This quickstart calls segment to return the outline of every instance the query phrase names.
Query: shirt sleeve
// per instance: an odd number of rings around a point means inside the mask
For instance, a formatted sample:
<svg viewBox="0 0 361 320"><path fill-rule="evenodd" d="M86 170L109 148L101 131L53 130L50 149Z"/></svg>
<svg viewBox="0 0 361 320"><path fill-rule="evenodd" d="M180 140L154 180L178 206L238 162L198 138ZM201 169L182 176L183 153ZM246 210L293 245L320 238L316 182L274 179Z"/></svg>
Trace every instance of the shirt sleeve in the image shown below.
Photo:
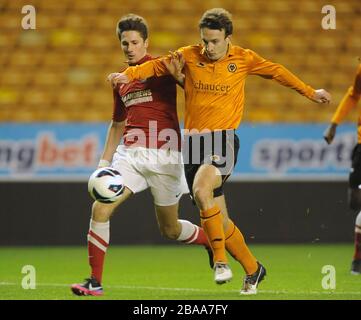
<svg viewBox="0 0 361 320"><path fill-rule="evenodd" d="M143 79L147 79L151 77L155 76L159 77L164 75L168 75L169 73L163 62L164 59L170 59L170 57L166 56L157 59L151 60L139 65L127 68L125 72L124 73L126 74L130 81Z"/></svg>
<svg viewBox="0 0 361 320"><path fill-rule="evenodd" d="M130 81L147 79L154 76L158 77L162 76L169 75L169 70L165 67L164 62L166 60L170 61L172 55L167 55L156 59L148 61L140 65L135 66L127 68L125 72ZM181 53L184 57L185 48L178 48L177 52Z"/></svg>
<svg viewBox="0 0 361 320"><path fill-rule="evenodd" d="M311 86L307 85L282 65L277 63L274 63L263 58L256 53L251 50L248 50L250 57L248 74L253 75L258 75L263 77L267 79L271 79L276 81L282 85L290 88L295 90L299 93L309 98L313 97L315 90Z"/></svg>
<svg viewBox="0 0 361 320"><path fill-rule="evenodd" d="M361 64L360 64L354 81L354 85L350 87L349 88L338 106L333 116L331 121L334 123L338 124L342 122L343 120L347 115L357 104L360 99L361 95Z"/></svg>
<svg viewBox="0 0 361 320"><path fill-rule="evenodd" d="M125 120L127 116L126 112L126 108L119 94L116 90L113 90L113 102L114 100L113 109L113 113L112 120L116 122L121 122Z"/></svg>

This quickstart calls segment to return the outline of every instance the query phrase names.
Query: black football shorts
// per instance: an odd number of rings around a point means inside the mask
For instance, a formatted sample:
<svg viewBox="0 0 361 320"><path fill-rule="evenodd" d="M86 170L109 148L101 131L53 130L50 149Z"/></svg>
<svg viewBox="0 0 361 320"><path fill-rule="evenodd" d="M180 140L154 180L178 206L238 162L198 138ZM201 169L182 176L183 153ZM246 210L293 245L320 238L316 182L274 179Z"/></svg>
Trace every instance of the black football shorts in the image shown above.
<svg viewBox="0 0 361 320"><path fill-rule="evenodd" d="M228 178L230 176L237 161L237 156L239 148L239 140L234 130L219 130L206 133L194 134L186 134L184 137L184 144L182 149L185 172L185 174L191 197L193 198L192 189L195 176L199 168L204 164L210 164L218 168L222 177L222 185L218 188L214 190L214 198L223 195L223 185Z"/></svg>

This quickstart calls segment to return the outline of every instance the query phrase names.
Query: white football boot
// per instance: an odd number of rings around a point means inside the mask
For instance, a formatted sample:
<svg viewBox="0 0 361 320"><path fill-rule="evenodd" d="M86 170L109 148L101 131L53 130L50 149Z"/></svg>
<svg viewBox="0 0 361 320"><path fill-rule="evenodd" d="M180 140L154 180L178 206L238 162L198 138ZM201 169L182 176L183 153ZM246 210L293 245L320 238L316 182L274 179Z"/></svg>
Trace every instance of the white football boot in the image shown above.
<svg viewBox="0 0 361 320"><path fill-rule="evenodd" d="M232 278L233 277L232 272L228 264L224 263L217 262L214 264L214 268L215 274L214 279L217 284L223 284L230 281Z"/></svg>

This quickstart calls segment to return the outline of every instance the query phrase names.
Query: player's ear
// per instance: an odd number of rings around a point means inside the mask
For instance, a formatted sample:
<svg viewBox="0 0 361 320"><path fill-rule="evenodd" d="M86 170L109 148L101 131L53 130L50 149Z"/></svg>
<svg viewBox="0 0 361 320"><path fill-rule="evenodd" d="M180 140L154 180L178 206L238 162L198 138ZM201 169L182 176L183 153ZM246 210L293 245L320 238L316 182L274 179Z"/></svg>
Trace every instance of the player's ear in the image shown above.
<svg viewBox="0 0 361 320"><path fill-rule="evenodd" d="M144 42L144 47L147 49L149 45L149 42L147 38Z"/></svg>

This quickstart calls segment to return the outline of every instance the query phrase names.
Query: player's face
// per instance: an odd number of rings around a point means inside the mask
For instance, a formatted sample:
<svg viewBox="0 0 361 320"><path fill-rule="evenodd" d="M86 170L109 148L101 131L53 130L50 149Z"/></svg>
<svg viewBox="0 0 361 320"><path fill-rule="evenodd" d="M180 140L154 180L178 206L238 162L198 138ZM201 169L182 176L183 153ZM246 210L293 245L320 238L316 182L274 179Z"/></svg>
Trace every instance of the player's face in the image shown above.
<svg viewBox="0 0 361 320"><path fill-rule="evenodd" d="M143 39L138 31L125 31L121 33L121 47L127 59L129 64L134 64L136 63L143 58L146 54L147 53L148 41Z"/></svg>
<svg viewBox="0 0 361 320"><path fill-rule="evenodd" d="M205 48L207 56L211 60L218 60L224 57L227 53L228 47L230 40L230 36L225 37L225 29L220 30L216 30L207 28L200 29L202 42Z"/></svg>

